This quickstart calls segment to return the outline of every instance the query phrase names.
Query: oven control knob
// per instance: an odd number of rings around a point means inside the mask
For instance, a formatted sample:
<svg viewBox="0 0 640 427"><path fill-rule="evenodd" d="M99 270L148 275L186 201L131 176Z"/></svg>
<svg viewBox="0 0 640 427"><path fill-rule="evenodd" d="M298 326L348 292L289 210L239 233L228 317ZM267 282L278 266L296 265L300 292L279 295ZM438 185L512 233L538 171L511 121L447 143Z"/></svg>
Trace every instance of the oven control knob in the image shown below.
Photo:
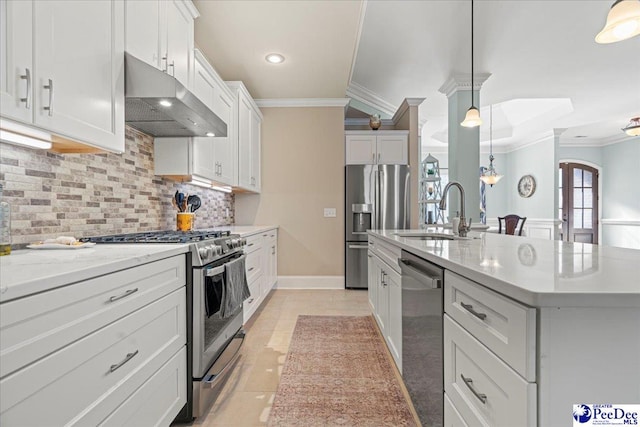
<svg viewBox="0 0 640 427"><path fill-rule="evenodd" d="M245 246L246 244L246 238L241 238L240 240L240 244L241 246Z"/></svg>
<svg viewBox="0 0 640 427"><path fill-rule="evenodd" d="M223 252L222 247L219 245L215 245L215 244L210 247L212 247L212 251L213 255L221 255Z"/></svg>
<svg viewBox="0 0 640 427"><path fill-rule="evenodd" d="M207 250L205 247L201 247L198 249L198 253L200 257L202 260L206 260L207 258Z"/></svg>

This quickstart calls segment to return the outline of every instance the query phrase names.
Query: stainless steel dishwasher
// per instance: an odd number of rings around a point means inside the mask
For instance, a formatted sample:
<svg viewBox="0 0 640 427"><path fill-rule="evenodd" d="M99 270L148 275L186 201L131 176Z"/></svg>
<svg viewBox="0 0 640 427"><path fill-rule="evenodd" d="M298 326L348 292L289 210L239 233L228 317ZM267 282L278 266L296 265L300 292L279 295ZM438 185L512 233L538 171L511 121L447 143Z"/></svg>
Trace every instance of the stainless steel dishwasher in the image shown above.
<svg viewBox="0 0 640 427"><path fill-rule="evenodd" d="M403 379L416 411L423 426L443 426L444 391L443 376L443 291L444 269L403 250L399 262L402 274L402 355Z"/></svg>

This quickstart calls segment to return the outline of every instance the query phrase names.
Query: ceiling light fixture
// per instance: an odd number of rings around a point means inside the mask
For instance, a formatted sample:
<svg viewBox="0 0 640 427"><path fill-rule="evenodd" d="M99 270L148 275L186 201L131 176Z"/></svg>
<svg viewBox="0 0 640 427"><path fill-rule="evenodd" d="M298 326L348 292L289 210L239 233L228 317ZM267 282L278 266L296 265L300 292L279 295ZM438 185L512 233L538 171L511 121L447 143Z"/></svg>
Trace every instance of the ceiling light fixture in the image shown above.
<svg viewBox="0 0 640 427"><path fill-rule="evenodd" d="M206 135L208 137L215 137L215 133L211 132L207 132Z"/></svg>
<svg viewBox="0 0 640 427"><path fill-rule="evenodd" d="M172 106L172 103L170 101L166 100L162 100L160 101L159 102L159 103L161 106L168 107Z"/></svg>
<svg viewBox="0 0 640 427"><path fill-rule="evenodd" d="M629 124L622 129L627 135L632 136L640 136L640 117L635 117L630 120Z"/></svg>
<svg viewBox="0 0 640 427"><path fill-rule="evenodd" d="M597 43L604 44L618 42L636 36L640 34L640 0L616 0L613 4L608 14L604 28L596 35L595 40Z"/></svg>
<svg viewBox="0 0 640 427"><path fill-rule="evenodd" d="M283 55L276 53L269 53L265 58L267 62L274 64L278 64L284 62L285 59Z"/></svg>
<svg viewBox="0 0 640 427"><path fill-rule="evenodd" d="M473 62L474 54L474 33L473 4L473 0L471 0L471 92L471 106L467 112L465 118L461 124L461 126L466 127L475 127L480 126L482 122L479 111L474 105L473 94L474 96L474 66Z"/></svg>
<svg viewBox="0 0 640 427"><path fill-rule="evenodd" d="M492 104L490 107L490 154L489 159L490 161L489 168L482 172L480 179L486 184L488 184L492 187L504 176L497 174L493 164L494 157L492 153Z"/></svg>

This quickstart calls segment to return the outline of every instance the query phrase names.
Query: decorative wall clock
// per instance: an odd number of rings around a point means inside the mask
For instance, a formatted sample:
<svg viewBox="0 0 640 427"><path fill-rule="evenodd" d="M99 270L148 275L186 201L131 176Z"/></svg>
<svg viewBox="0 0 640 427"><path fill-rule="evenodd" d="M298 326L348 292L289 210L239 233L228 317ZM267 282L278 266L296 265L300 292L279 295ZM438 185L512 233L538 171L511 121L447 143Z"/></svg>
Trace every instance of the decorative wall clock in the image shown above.
<svg viewBox="0 0 640 427"><path fill-rule="evenodd" d="M530 197L534 194L536 187L536 183L535 178L531 175L524 175L519 181L517 186L518 192L520 196L526 198Z"/></svg>

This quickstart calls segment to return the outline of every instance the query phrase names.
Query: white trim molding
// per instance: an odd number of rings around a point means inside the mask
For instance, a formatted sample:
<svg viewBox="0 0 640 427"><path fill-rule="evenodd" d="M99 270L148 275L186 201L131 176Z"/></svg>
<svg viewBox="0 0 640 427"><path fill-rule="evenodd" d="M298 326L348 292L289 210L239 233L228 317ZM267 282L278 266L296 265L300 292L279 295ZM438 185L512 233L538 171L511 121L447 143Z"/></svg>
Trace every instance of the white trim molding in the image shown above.
<svg viewBox="0 0 640 427"><path fill-rule="evenodd" d="M255 101L259 108L275 108L279 107L283 108L294 107L337 107L344 108L349 102L349 98L275 98L271 99L256 99Z"/></svg>
<svg viewBox="0 0 640 427"><path fill-rule="evenodd" d="M391 119L395 125L410 107L415 106L419 107L423 103L426 98L405 98Z"/></svg>
<svg viewBox="0 0 640 427"><path fill-rule="evenodd" d="M535 218L527 218L523 228L523 236L534 238L539 238L549 240L554 240L559 226L563 222L559 219ZM499 224L497 218L489 218L487 221L487 225L497 229Z"/></svg>
<svg viewBox="0 0 640 427"><path fill-rule="evenodd" d="M370 106L386 114L391 117L396 113L396 107L382 98L381 96L358 84L352 81L351 81L346 91L347 96Z"/></svg>
<svg viewBox="0 0 640 427"><path fill-rule="evenodd" d="M466 74L456 73L451 76L438 90L449 98L453 94L458 91L467 91L472 90L471 83L471 74ZM474 73L473 90L478 91L481 89L482 85L491 75L491 73Z"/></svg>
<svg viewBox="0 0 640 427"><path fill-rule="evenodd" d="M345 289L345 280L344 276L278 276L276 287L278 289Z"/></svg>
<svg viewBox="0 0 640 427"><path fill-rule="evenodd" d="M601 219L601 224L604 225L612 225L633 226L640 226L640 220L630 219L621 219L608 218L604 219Z"/></svg>

